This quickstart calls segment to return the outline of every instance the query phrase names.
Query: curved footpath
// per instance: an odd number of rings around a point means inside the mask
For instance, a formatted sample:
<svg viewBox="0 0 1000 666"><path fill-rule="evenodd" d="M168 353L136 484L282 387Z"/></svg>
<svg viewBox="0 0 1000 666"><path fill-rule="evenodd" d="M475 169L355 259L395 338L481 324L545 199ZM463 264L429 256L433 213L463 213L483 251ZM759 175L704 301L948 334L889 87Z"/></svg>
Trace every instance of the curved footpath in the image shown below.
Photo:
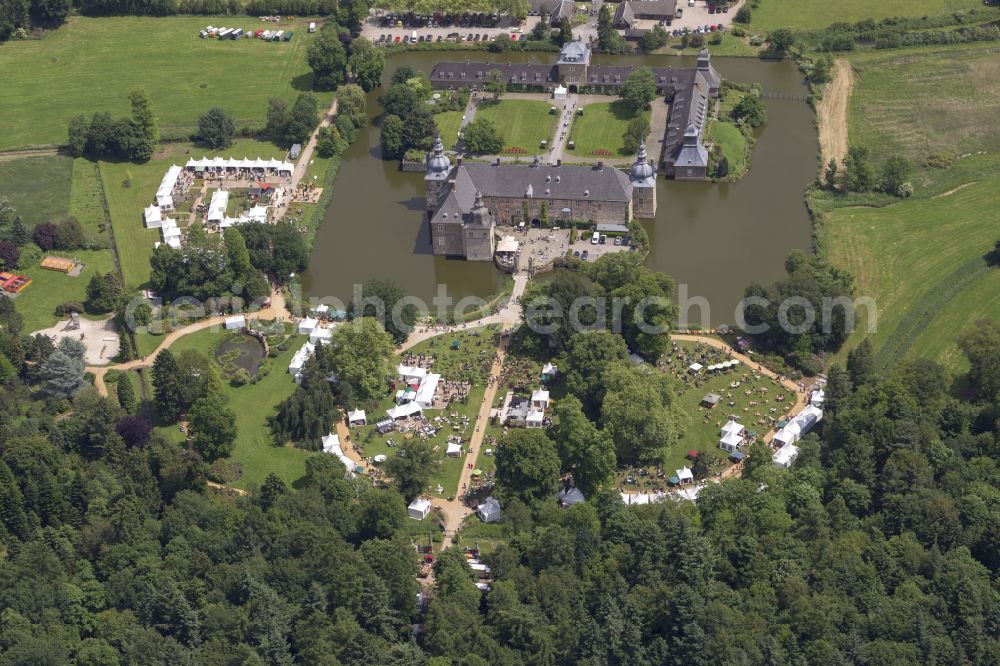
<svg viewBox="0 0 1000 666"><path fill-rule="evenodd" d="M463 488L467 488L473 471L476 467L490 413L496 395L510 337L503 336L492 366L476 421L476 430L470 439L454 501L440 501L435 505L443 515L445 527L442 549L449 547L465 518L472 512L460 499ZM401 353L428 339L448 333L499 324L503 333L510 333L521 320L521 306L519 300L525 289L528 279L526 275L516 275L514 289L507 305L496 314L457 326L416 328L396 352ZM141 368L151 367L157 355L188 334L224 324L225 316L219 316L199 321L175 330L168 334L154 352L141 359L115 365L86 368L95 375L95 385L101 395L108 396L104 375L110 370L126 371ZM748 356L738 352L721 340L706 335L671 334L672 341L698 342L721 350L757 372L777 381L796 397L795 402L788 405L788 412L796 413L807 404L808 396L798 384L767 369ZM272 320L287 316L284 299L280 291L272 293L270 306L253 314L254 318ZM349 429L342 418L335 425L346 455L360 466L368 465L351 444ZM734 465L713 481L739 476L742 465ZM208 481L208 487L245 496L246 492ZM769 443L774 435L773 429L763 439Z"/></svg>

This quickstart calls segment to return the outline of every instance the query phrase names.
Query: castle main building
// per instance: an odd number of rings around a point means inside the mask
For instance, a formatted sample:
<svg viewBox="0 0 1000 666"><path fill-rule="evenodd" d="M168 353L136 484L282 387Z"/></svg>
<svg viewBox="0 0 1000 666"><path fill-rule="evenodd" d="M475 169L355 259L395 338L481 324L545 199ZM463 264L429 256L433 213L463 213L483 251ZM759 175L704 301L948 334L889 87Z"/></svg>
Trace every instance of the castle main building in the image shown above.
<svg viewBox="0 0 1000 666"><path fill-rule="evenodd" d="M439 255L462 257L471 260L491 260L495 246L495 226L500 225L515 225L520 222L538 223L543 216L543 206L549 219L558 221L587 220L597 223L626 224L635 217L652 219L656 210L656 188L655 169L648 159L644 146L640 146L636 160L628 173L600 163L594 166L544 165L536 158L533 164L463 163L461 157L453 167L438 137L428 158L425 178L427 207L433 252Z"/></svg>

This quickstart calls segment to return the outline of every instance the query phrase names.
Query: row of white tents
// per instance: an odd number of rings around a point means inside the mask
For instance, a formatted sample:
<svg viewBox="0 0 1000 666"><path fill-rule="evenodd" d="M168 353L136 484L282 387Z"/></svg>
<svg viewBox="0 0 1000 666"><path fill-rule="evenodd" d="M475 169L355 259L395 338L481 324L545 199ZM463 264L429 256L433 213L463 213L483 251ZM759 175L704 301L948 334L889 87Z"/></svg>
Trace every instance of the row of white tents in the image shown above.
<svg viewBox="0 0 1000 666"><path fill-rule="evenodd" d="M174 206L172 195L177 181L182 171L181 167L177 165L171 165L165 174L157 190L156 197L157 206L165 210L172 210Z"/></svg>
<svg viewBox="0 0 1000 666"><path fill-rule="evenodd" d="M185 165L186 169L195 171L204 170L210 171L231 170L258 170L275 174L292 173L295 165L291 162L274 159L265 159L257 158L252 160L245 157L241 159L218 157L210 158L204 157L200 159L189 159ZM177 167L179 173L180 167Z"/></svg>

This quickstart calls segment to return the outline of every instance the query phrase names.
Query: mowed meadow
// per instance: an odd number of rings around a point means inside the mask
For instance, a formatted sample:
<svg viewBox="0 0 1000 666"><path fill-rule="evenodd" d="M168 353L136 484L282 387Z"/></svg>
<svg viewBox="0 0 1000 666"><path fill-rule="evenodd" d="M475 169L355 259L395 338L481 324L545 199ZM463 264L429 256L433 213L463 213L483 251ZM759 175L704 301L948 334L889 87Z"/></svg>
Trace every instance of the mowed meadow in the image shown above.
<svg viewBox="0 0 1000 666"><path fill-rule="evenodd" d="M765 31L783 28L813 30L837 22L851 23L867 19L879 20L892 17L908 17L945 14L949 12L972 9L982 5L982 0L840 0L834 4L827 0L761 0L760 6L752 10L752 28Z"/></svg>
<svg viewBox="0 0 1000 666"><path fill-rule="evenodd" d="M276 96L292 101L299 92L311 89L311 75L305 56L310 38L305 20L265 23L256 18L241 16L213 17L156 17L76 18L39 40L11 41L0 46L0 71L2 75L0 150L31 146L65 143L68 118L81 112L88 116L100 110L123 116L129 112L128 91L140 85L150 93L163 137L185 137L195 129L198 116L212 106L221 105L233 115L238 128L263 126L269 97ZM197 32L209 24L217 26L294 30L291 42L266 42L256 39L225 40L201 39ZM321 106L329 105L331 95L321 95Z"/></svg>
<svg viewBox="0 0 1000 666"><path fill-rule="evenodd" d="M956 339L983 318L1000 318L1000 268L988 264L987 256L1000 236L1000 132L995 121L1000 109L1000 61L994 48L979 45L852 55L855 77L849 112L849 142L870 147L876 168L891 154L903 154L913 165L914 198L882 207L857 206L840 208L826 214L821 235L830 260L852 272L857 280L857 295L874 297L878 310L878 330L871 337L880 366L909 357L931 357L957 373L968 367L956 345ZM865 337L859 329L836 357L840 360ZM927 159L934 154L952 161L931 167ZM859 323L867 316L861 308Z"/></svg>

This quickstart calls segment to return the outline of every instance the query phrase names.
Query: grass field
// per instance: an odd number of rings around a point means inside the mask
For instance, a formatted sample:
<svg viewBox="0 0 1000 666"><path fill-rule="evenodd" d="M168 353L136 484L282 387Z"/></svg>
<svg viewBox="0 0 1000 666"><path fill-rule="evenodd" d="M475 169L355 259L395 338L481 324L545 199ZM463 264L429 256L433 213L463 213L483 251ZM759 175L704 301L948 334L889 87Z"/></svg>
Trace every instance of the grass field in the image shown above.
<svg viewBox="0 0 1000 666"><path fill-rule="evenodd" d="M940 170L922 167L927 157L934 152L946 152L955 156L982 151L1000 153L1000 130L995 121L1000 111L1000 60L993 49L973 49L926 49L920 52L888 55L881 53L860 55L850 58L855 70L855 85L849 103L849 133L851 142L869 146L878 161L893 153L901 153L920 168L912 179L918 195L922 189L934 189L938 180L948 175Z"/></svg>
<svg viewBox="0 0 1000 666"><path fill-rule="evenodd" d="M615 102L590 104L583 107L584 115L574 115L570 137L576 146L571 153L581 156L598 156L603 154L594 151L609 151L614 155L623 156L627 154L623 146L623 135L627 128L629 121L635 117L632 111L625 102L620 100Z"/></svg>
<svg viewBox="0 0 1000 666"><path fill-rule="evenodd" d="M107 231L103 197L100 180L100 174L96 163L80 158L73 161L70 201L70 214L80 222L90 242L101 242L110 245L110 241Z"/></svg>
<svg viewBox="0 0 1000 666"><path fill-rule="evenodd" d="M476 110L476 118L486 118L496 126L504 140L504 149L515 147L523 149L529 156L540 151L540 143L544 140L551 141L558 116L549 114L550 106L549 102L517 99L507 100L502 99L496 103L485 103Z"/></svg>
<svg viewBox="0 0 1000 666"><path fill-rule="evenodd" d="M43 156L4 161L0 161L0 196L8 197L29 230L40 223L54 221L64 217L69 213L70 189L73 172L73 159L65 156ZM1 54L4 47L0 47Z"/></svg>
<svg viewBox="0 0 1000 666"><path fill-rule="evenodd" d="M84 263L85 267L81 275L75 277L59 272L41 269L37 266L20 270L32 278L32 284L19 295L15 302L16 307L24 319L25 331L30 333L34 331L52 326L59 318L53 313L57 305L67 301L83 302L86 298L86 286L93 275L106 273L114 270L113 259L111 249L103 250L78 250L70 252L53 252L57 255L76 258Z"/></svg>
<svg viewBox="0 0 1000 666"><path fill-rule="evenodd" d="M269 359L270 372L257 383L235 388L226 384L224 390L228 398L227 407L237 415L237 438L231 460L243 464L243 476L232 485L238 488L245 488L251 484L260 484L272 471L291 485L305 474L305 460L311 453L289 446L275 447L265 419L275 412L275 406L293 393L296 385L286 370L291 358L305 340L302 335L292 339L289 349L275 358ZM196 349L212 359L216 342L226 333L207 329L180 338L170 349L175 355L187 349ZM181 441L183 436L175 425L160 429L175 441Z"/></svg>
<svg viewBox="0 0 1000 666"><path fill-rule="evenodd" d="M840 0L835 6L824 0L761 0L759 8L753 9L751 27L758 30L767 31L785 27L808 30L816 29L837 22L855 22L866 19L878 20L889 17L935 15L958 10L970 9L981 6L981 0L877 0Z"/></svg>
<svg viewBox="0 0 1000 666"><path fill-rule="evenodd" d="M455 145L457 141L457 137L462 121L463 115L463 111L447 111L434 115L434 120L437 126L441 136L443 145L446 150L452 149Z"/></svg>
<svg viewBox="0 0 1000 666"><path fill-rule="evenodd" d="M274 43L251 39L221 42L198 38L198 31L209 24L248 28L273 28L277 25L242 16L215 17L187 16L182 17L72 17L68 23L40 40L10 41L0 47L0 71L4 72L4 91L0 99L0 114L4 119L4 130L0 135L0 149L65 142L67 121L72 115L108 111L118 116L129 112L128 91L142 85L150 94L163 136L182 136L194 129L199 114L219 103L234 115L237 127L263 125L270 95L290 100L311 86L311 75L304 53L313 35L307 34L307 20L280 23L278 27L296 32L292 42ZM321 95L321 107L329 106L330 95Z"/></svg>
<svg viewBox="0 0 1000 666"><path fill-rule="evenodd" d="M1000 317L1000 300L987 289L998 282L981 258L990 251L998 235L996 221L1000 215L1000 199L996 195L1000 177L995 176L942 197L901 202L885 208L844 208L828 213L824 227L830 260L856 275L857 295L874 297L878 311L878 330L871 336L877 359L884 363L915 354L944 359L953 369L959 365L950 348L955 335L981 316ZM847 350L862 340L864 331L858 329L836 358L842 362ZM858 321L865 324L863 310Z"/></svg>
<svg viewBox="0 0 1000 666"><path fill-rule="evenodd" d="M710 50L713 56L736 56L743 57L759 55L763 48L752 46L746 38L736 37L730 32L721 33L721 39L720 43L713 43L719 33L715 33L708 38L706 45ZM664 52L672 53L676 55L697 55L702 47L689 46L688 48L683 48L679 38L672 38Z"/></svg>
<svg viewBox="0 0 1000 666"><path fill-rule="evenodd" d="M729 175L742 174L746 166L745 154L746 150L746 138L734 123L715 120L709 125L709 136L715 146L720 147L729 164Z"/></svg>

